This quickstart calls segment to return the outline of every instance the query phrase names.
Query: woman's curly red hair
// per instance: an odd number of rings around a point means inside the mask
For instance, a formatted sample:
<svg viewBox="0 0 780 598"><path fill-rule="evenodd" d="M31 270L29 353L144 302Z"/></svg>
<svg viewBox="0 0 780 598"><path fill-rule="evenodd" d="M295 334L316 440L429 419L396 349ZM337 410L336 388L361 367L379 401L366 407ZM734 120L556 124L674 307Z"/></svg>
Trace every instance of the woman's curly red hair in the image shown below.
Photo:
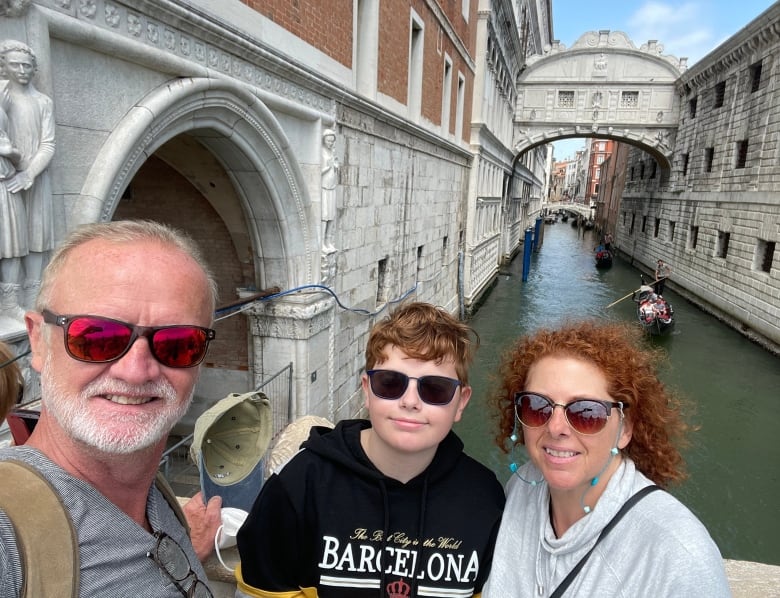
<svg viewBox="0 0 780 598"><path fill-rule="evenodd" d="M625 416L633 424L632 439L623 451L643 474L662 487L686 478L684 463L680 451L686 444L686 436L690 428L683 418L683 402L658 379L657 371L664 358L662 351L643 342L642 333L636 326L610 322L583 321L566 324L556 329L543 329L521 338L505 353L499 370L500 378L499 386L492 399L498 412L499 428L495 441L501 449L508 452L505 442L515 429L514 394L524 389L529 370L534 363L545 356L567 356L590 362L600 369L607 380L609 393L613 400L626 404ZM517 433L522 444L522 426L518 425Z"/></svg>

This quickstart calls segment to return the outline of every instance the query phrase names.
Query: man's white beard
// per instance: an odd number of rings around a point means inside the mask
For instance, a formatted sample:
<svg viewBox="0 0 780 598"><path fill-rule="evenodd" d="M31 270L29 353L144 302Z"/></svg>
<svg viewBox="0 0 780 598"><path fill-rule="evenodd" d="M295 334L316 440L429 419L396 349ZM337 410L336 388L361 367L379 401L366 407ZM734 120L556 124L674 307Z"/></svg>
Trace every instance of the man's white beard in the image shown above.
<svg viewBox="0 0 780 598"><path fill-rule="evenodd" d="M61 427L74 439L105 453L114 454L130 454L153 446L166 437L175 424L186 412L192 400L194 389L184 401L179 401L173 386L166 378L135 387L119 380L102 377L90 383L77 396L69 395L59 385L51 368L51 352L46 359L41 376L42 402L48 412L52 414ZM103 399L89 398L108 395L156 397L147 412L134 415L113 416L107 419L93 416L100 415L100 403Z"/></svg>

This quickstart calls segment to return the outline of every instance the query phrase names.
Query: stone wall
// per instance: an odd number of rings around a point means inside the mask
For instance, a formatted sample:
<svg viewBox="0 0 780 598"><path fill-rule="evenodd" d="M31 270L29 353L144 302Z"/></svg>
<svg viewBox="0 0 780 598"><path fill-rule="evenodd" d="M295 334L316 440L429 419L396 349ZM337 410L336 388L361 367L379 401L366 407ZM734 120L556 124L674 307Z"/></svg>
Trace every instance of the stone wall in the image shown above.
<svg viewBox="0 0 780 598"><path fill-rule="evenodd" d="M678 81L681 111L671 172L652 168L652 157L636 149L629 158L624 193L616 224L616 247L650 271L659 258L671 264L674 270L669 285L771 350L780 354L780 164L776 158L780 141L780 93L777 82L780 75L780 4L776 4L686 72Z"/></svg>

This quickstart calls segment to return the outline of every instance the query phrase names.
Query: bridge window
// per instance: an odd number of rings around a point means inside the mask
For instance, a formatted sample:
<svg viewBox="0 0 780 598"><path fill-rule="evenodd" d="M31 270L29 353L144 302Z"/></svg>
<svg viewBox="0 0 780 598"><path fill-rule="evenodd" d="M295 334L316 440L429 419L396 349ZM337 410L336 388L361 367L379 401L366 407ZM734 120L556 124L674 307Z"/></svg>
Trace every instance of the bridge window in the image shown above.
<svg viewBox="0 0 780 598"><path fill-rule="evenodd" d="M714 151L714 147L710 147L705 149L705 153L704 157L705 165L705 171L709 173L713 171Z"/></svg>
<svg viewBox="0 0 780 598"><path fill-rule="evenodd" d="M776 246L776 242L759 239L757 244L754 262L754 269L764 271L762 272L770 273L772 267L774 254Z"/></svg>
<svg viewBox="0 0 780 598"><path fill-rule="evenodd" d="M682 153L682 175L683 177L687 176L687 172L689 163L689 155L688 153L684 153L683 155Z"/></svg>
<svg viewBox="0 0 780 598"><path fill-rule="evenodd" d="M574 108L575 100L575 91L558 91L558 107L565 108Z"/></svg>
<svg viewBox="0 0 780 598"><path fill-rule="evenodd" d="M718 235L716 247L716 257L725 259L727 257L728 249L730 238L730 232L718 231Z"/></svg>
<svg viewBox="0 0 780 598"><path fill-rule="evenodd" d="M724 81L717 84L714 89L714 103L713 107L716 108L722 107L724 104L726 82Z"/></svg>
<svg viewBox="0 0 780 598"><path fill-rule="evenodd" d="M759 88L761 80L762 70L762 63L763 62L759 61L750 66L751 89L751 93L756 92Z"/></svg>
<svg viewBox="0 0 780 598"><path fill-rule="evenodd" d="M689 229L688 242L688 249L696 249L698 240L699 226L691 225Z"/></svg>
<svg viewBox="0 0 780 598"><path fill-rule="evenodd" d="M639 91L623 91L621 93L620 108L637 108L639 101Z"/></svg>
<svg viewBox="0 0 780 598"><path fill-rule="evenodd" d="M689 110L690 118L693 119L696 117L697 103L697 99L696 97L689 100Z"/></svg>
<svg viewBox="0 0 780 598"><path fill-rule="evenodd" d="M735 166L738 170L746 167L747 154L748 146L748 140L746 139L737 142L736 153L736 161Z"/></svg>

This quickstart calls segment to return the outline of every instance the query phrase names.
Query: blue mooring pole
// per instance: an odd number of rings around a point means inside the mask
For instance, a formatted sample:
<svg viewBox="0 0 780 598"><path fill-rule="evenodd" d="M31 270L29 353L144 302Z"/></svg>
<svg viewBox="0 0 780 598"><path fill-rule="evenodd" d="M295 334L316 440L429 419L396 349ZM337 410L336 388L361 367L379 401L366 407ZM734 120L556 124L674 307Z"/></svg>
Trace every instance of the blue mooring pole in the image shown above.
<svg viewBox="0 0 780 598"><path fill-rule="evenodd" d="M544 220L542 216L536 218L535 226L534 245L534 251L538 252L543 241L542 234L543 236L543 228L542 230Z"/></svg>
<svg viewBox="0 0 780 598"><path fill-rule="evenodd" d="M531 256L533 249L532 245L533 243L533 228L528 226L525 230L523 253L522 281L525 282L527 281L530 268Z"/></svg>

